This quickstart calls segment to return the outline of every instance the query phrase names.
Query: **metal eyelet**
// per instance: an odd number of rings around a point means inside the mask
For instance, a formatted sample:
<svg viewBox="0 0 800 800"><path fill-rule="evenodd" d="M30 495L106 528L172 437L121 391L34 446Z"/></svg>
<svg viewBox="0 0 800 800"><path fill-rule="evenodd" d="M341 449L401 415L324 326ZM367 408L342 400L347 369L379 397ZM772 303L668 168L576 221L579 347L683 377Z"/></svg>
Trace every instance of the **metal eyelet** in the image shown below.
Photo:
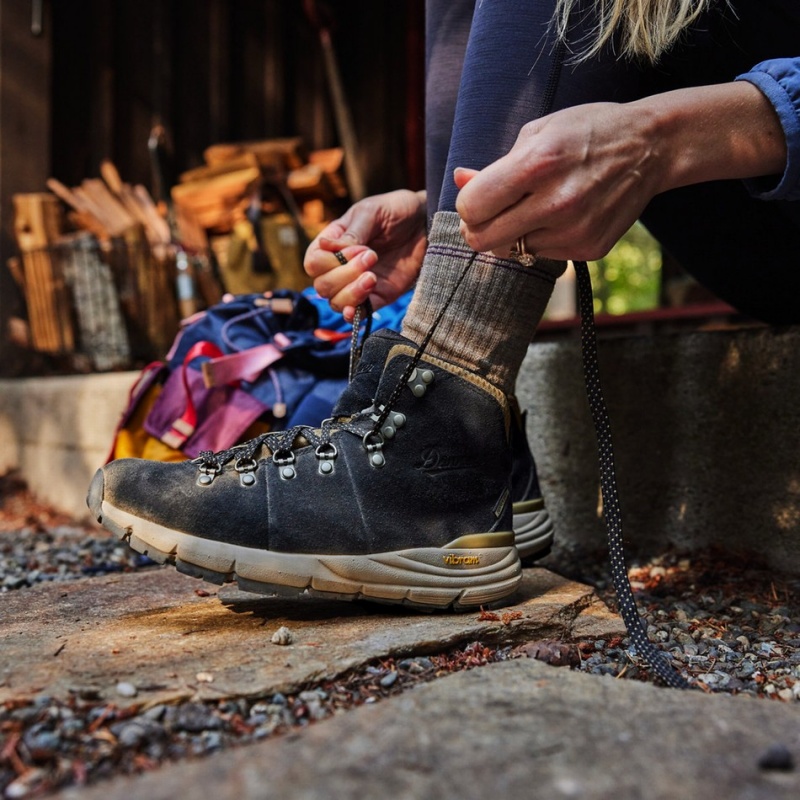
<svg viewBox="0 0 800 800"><path fill-rule="evenodd" d="M435 376L432 370L415 368L407 382L411 390L415 397L420 398L426 393L429 384L433 382Z"/></svg>
<svg viewBox="0 0 800 800"><path fill-rule="evenodd" d="M386 462L382 450L384 442L383 434L370 431L363 435L362 442L369 456L369 462L372 467L376 468L380 468L384 466Z"/></svg>
<svg viewBox="0 0 800 800"><path fill-rule="evenodd" d="M240 485L246 488L256 485L256 477L254 473L258 466L256 461L251 457L249 458L242 458L236 461L234 468L239 474Z"/></svg>
<svg viewBox="0 0 800 800"><path fill-rule="evenodd" d="M315 455L319 461L319 465L318 470L319 474L325 476L334 474L335 469L334 465L334 461L338 454L338 450L334 444L329 442L329 443L318 446L315 451Z"/></svg>
<svg viewBox="0 0 800 800"><path fill-rule="evenodd" d="M222 472L222 466L218 464L209 465L207 464L202 464L199 468L200 475L197 480L197 485L204 487L210 486L213 482L216 476Z"/></svg>
<svg viewBox="0 0 800 800"><path fill-rule="evenodd" d="M274 452L272 460L279 468L279 474L282 480L292 480L296 475L296 470L294 466L295 460L295 456L294 452L288 449L285 449Z"/></svg>
<svg viewBox="0 0 800 800"><path fill-rule="evenodd" d="M389 411L380 431L385 439L392 439L399 428L403 427L406 421L406 417L402 413ZM380 419L380 415L384 412L385 406L381 405L377 407L377 412L370 415L371 419L376 422Z"/></svg>

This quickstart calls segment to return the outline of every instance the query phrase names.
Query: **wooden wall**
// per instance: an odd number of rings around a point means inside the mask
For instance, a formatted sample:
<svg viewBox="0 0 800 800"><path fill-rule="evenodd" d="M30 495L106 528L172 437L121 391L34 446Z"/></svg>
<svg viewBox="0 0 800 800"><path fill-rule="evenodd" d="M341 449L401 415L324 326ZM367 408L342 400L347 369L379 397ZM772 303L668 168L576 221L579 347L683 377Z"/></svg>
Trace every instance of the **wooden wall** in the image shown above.
<svg viewBox="0 0 800 800"><path fill-rule="evenodd" d="M65 182L77 181L96 171L100 158L111 156L128 180L149 183L146 141L154 121L161 120L170 134L178 170L200 164L203 149L213 142L301 135L313 149L338 144L317 33L307 18L300 0L117 0L70 0L53 4L53 170ZM354 119L370 192L407 184L408 150L406 117L411 103L419 114L422 89L422 0L394 3L371 0L338 0L330 3L334 43Z"/></svg>
<svg viewBox="0 0 800 800"><path fill-rule="evenodd" d="M176 173L202 163L203 149L216 142L301 135L311 149L339 145L318 34L304 12L302 0L44 0L44 28L40 37L31 34L31 0L0 0L0 107L2 114L0 137L0 375L30 371L4 339L7 316L19 310L19 299L2 266L14 249L11 237L11 195L16 192L41 191L49 174L71 186L97 175L102 158L112 158L126 181L153 186L147 143L153 125L160 121L168 131ZM401 186L424 186L422 104L424 44L424 1L329 0L327 5L333 40L359 143L359 158L369 194Z"/></svg>

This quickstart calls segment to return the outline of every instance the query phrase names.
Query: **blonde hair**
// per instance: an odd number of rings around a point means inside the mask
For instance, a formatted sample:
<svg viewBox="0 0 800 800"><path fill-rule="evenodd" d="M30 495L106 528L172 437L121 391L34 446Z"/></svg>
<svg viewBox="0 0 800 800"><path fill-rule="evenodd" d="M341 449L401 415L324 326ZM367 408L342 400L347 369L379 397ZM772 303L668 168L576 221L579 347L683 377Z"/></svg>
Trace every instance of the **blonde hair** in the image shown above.
<svg viewBox="0 0 800 800"><path fill-rule="evenodd" d="M683 31L713 4L716 0L594 0L597 22L587 46L578 55L578 60L584 60L598 54L603 47L610 43L618 43L618 55L629 58L643 58L654 63L677 41ZM567 40L570 14L576 6L586 8L580 0L557 0L554 20L560 39Z"/></svg>

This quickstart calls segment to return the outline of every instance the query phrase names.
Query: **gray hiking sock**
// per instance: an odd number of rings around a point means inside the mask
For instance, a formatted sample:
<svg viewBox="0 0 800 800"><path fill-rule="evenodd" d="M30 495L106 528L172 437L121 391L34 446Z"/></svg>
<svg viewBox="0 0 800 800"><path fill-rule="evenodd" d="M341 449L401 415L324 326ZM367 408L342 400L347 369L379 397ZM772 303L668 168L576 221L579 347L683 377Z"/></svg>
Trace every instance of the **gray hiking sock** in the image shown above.
<svg viewBox="0 0 800 800"><path fill-rule="evenodd" d="M442 358L479 374L508 394L512 394L519 368L549 299L556 279L565 270L566 262L539 259L529 267L482 252L475 258L426 350L428 354ZM474 254L459 233L459 215L454 212L438 212L434 217L429 236L429 245L412 301L404 320L402 334L419 345L437 316L468 261Z"/></svg>

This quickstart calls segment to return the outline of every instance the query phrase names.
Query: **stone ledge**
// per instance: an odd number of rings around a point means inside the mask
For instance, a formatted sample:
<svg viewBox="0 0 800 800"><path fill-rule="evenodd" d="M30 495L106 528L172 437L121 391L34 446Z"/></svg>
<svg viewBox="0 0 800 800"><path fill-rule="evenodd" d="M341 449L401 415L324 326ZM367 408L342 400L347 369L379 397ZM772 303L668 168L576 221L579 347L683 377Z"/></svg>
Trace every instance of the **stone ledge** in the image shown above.
<svg viewBox="0 0 800 800"><path fill-rule="evenodd" d="M540 569L525 569L521 588L495 618L473 612L430 614L366 603L349 603L308 598L286 599L241 593L230 585L218 589L168 568L44 585L2 594L0 681L0 702L44 695L64 699L77 687L91 687L109 701L124 702L114 693L117 681L132 681L143 690L131 705L265 695L328 679L380 657L439 653L477 640L497 646L546 639L605 638L624 635L624 624L597 597L591 588ZM283 647L271 643L271 635L283 625L291 630L295 641ZM196 681L198 672L212 673L213 683ZM502 622L503 613L510 613L507 624Z"/></svg>
<svg viewBox="0 0 800 800"><path fill-rule="evenodd" d="M601 377L614 437L618 484L627 540L638 550L654 553L668 545L695 548L713 544L760 554L778 569L800 574L800 460L798 454L800 419L800 329L757 328L610 339L600 342ZM531 346L516 388L522 405L530 409L528 428L547 502L561 542L596 548L605 542L605 530L599 516L599 484L595 435L589 415L578 340Z"/></svg>
<svg viewBox="0 0 800 800"><path fill-rule="evenodd" d="M207 759L173 765L145 775L63 792L65 800L126 800L131 797L167 800L199 790L220 800L259 800L264 797L316 799L361 797L366 798L580 798L584 800L702 798L778 799L796 797L800 784L796 772L759 769L758 758L774 743L784 743L795 761L799 754L796 710L779 703L664 689L648 684L594 677L520 658L447 676L378 704L365 706L313 725L301 733L219 753Z"/></svg>
<svg viewBox="0 0 800 800"><path fill-rule="evenodd" d="M119 418L127 403L129 393L138 372L116 373L59 377L0 380L0 474L16 468L38 499L80 519L89 519L84 497L93 473L106 459Z"/></svg>

